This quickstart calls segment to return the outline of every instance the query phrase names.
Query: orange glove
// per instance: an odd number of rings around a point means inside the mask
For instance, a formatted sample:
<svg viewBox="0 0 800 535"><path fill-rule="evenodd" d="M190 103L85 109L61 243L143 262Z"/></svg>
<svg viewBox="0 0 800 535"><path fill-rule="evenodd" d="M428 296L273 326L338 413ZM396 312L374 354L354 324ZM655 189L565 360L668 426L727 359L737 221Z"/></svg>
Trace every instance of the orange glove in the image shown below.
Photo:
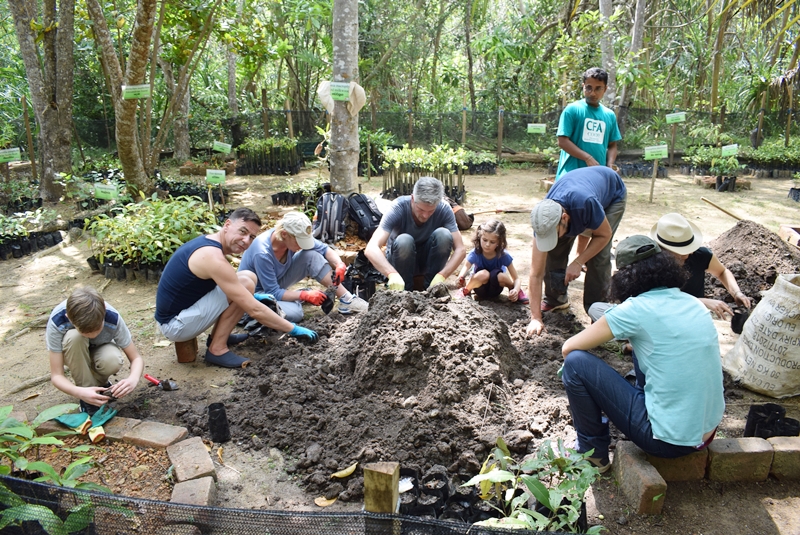
<svg viewBox="0 0 800 535"><path fill-rule="evenodd" d="M320 306L324 302L326 298L326 294L324 292L317 290L305 290L300 292L300 300L304 301L316 306Z"/></svg>
<svg viewBox="0 0 800 535"><path fill-rule="evenodd" d="M346 267L343 263L336 267L332 280L332 284L337 286L341 284L345 277Z"/></svg>

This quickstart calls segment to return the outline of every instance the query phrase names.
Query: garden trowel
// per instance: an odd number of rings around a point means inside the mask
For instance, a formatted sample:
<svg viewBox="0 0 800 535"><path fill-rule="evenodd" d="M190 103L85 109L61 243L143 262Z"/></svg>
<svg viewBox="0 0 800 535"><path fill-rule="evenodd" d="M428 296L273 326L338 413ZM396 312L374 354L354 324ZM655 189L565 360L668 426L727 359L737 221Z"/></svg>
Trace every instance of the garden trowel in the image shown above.
<svg viewBox="0 0 800 535"><path fill-rule="evenodd" d="M167 380L159 380L147 374L144 374L144 378L160 388L165 391L173 391L178 389L178 385L175 381L171 379Z"/></svg>

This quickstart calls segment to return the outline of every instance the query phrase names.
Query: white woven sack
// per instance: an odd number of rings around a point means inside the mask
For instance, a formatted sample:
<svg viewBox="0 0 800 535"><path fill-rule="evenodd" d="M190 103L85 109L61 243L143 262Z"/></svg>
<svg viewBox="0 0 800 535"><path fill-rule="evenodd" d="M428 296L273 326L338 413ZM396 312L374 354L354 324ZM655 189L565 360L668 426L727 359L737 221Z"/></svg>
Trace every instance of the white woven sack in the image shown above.
<svg viewBox="0 0 800 535"><path fill-rule="evenodd" d="M773 287L765 293L763 298L752 312L743 329L742 333L734 346L723 358L723 368L746 387L756 392L775 398L784 398L800 394L800 274L779 275Z"/></svg>

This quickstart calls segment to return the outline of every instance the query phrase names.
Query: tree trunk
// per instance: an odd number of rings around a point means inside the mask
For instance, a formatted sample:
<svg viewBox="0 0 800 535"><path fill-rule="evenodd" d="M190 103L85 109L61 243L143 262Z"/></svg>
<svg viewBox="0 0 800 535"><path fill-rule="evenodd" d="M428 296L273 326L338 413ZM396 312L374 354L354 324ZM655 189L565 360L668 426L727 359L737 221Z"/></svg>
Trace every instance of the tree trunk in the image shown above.
<svg viewBox="0 0 800 535"><path fill-rule="evenodd" d="M632 57L642 48L645 18L646 12L646 0L636 0L636 6L634 24L632 31L632 38L629 51ZM629 107L636 89L634 82L624 85L620 100L620 106L618 109L618 125L623 137L627 124L627 119Z"/></svg>
<svg viewBox="0 0 800 535"><path fill-rule="evenodd" d="M725 0L722 5L722 11L719 17L719 24L713 52L713 66L711 82L710 101L710 110L712 123L716 122L715 119L719 97L718 93L719 83L719 79L722 69L722 59L725 33L730 18L728 9L729 1Z"/></svg>
<svg viewBox="0 0 800 535"><path fill-rule="evenodd" d="M614 51L613 32L602 31L600 39L602 62L603 69L608 73L607 91L603 97L607 104L613 106L616 99L616 72L614 56ZM607 22L613 13L612 0L599 0L599 6L602 20Z"/></svg>
<svg viewBox="0 0 800 535"><path fill-rule="evenodd" d="M476 101L473 71L474 66L471 45L471 38L472 6L472 0L466 0L465 20L464 24L465 40L465 45L468 62L468 82L469 92L472 114L472 128L475 129L476 111Z"/></svg>
<svg viewBox="0 0 800 535"><path fill-rule="evenodd" d="M41 160L41 176L40 195L44 201L53 202L58 200L62 193L62 188L55 182L56 172L71 173L72 107L74 60L73 52L74 38L74 0L62 0L57 8L55 0L49 0L44 3L42 23L44 34L41 63L39 59L40 52L36 42L37 34L31 29L31 23L36 20L36 3L30 0L14 0L9 2L31 95L31 102L40 131L38 138L38 149Z"/></svg>
<svg viewBox="0 0 800 535"><path fill-rule="evenodd" d="M351 115L347 109L346 102L336 100L331 121L331 139L330 143L331 153L331 170L330 175L332 190L342 193L348 194L354 191L356 182L359 153L358 114ZM333 82L349 82L358 80L358 0L334 0L333 15Z"/></svg>
<svg viewBox="0 0 800 535"><path fill-rule="evenodd" d="M190 150L189 123L188 118L190 106L190 93L187 87L182 100L176 110L175 119L173 123L174 151L173 157L180 162L188 161L191 157ZM174 76L174 72L172 64L160 57L158 61L163 74L166 87L171 96L175 94L176 90L176 84Z"/></svg>
<svg viewBox="0 0 800 535"><path fill-rule="evenodd" d="M92 20L95 34L111 84L111 94L115 110L116 122L115 133L118 153L129 188L135 192L141 191L147 193L152 190L152 184L145 170L138 137L136 116L137 100L125 100L122 96L122 85L138 85L144 82L150 46L155 20L157 0L139 0L136 13L126 71L124 75L106 22L105 15L98 0L86 0L87 9Z"/></svg>

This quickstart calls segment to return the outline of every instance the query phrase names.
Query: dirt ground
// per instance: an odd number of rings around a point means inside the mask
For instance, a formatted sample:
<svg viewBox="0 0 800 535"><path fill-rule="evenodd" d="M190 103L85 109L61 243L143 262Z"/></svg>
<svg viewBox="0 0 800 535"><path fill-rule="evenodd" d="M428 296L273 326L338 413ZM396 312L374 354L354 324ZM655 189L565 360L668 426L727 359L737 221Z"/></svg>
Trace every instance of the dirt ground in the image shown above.
<svg viewBox="0 0 800 535"><path fill-rule="evenodd" d="M121 415L187 426L192 434L208 438L206 406L217 401L225 403L234 439L223 445L222 464L217 463L220 506L291 510L319 510L312 499L324 494L341 497L329 511L361 510L359 469L349 483L331 483L330 474L355 462L393 460L424 471L437 463L456 476L476 473L497 436L503 436L520 457L546 439L574 440L564 389L556 377L563 341L589 322L580 306L581 278L570 285L571 311L545 315L547 334L534 340L524 337L528 308L501 300L494 302L457 301L442 293L397 294L379 291L372 299L370 311L359 316L321 315L310 310L305 323L321 334L316 346L277 336L245 342L240 352L253 360L253 366L240 372L205 366L201 359L190 365L177 365L172 347L159 335L153 320L155 285L112 281L91 273L84 259L90 255L84 238L30 256L0 263L0 338L5 340L0 357L0 392L7 393L25 381L41 382L0 399L33 417L40 409L71 400L50 385L43 336L48 312L77 285L94 284L123 315L145 360L147 374L179 381L178 392L162 392L142 380L134 394L116 403ZM615 241L632 234L646 233L662 214L677 210L696 223L723 262L733 268L749 297L770 285L769 278L786 269L800 270L800 261L779 252L785 246L748 224L733 228L737 221L700 200L703 196L774 232L781 223L797 223L797 204L785 197L791 180L755 179L751 192L718 193L693 185L691 177L675 175L656 181L653 203L649 203L650 179L628 178L629 204ZM587 496L590 524L603 524L612 534L722 533L800 534L800 483L724 484L701 482L670 484L662 516L635 516L611 478L603 478ZM538 183L544 176L539 170L500 170L498 175L467 177L467 211L529 209L545 195ZM276 214L268 199L286 179L275 177L237 177L229 181L233 203ZM726 411L719 436L741 437L749 405L770 400L726 382ZM509 250L527 287L531 233L528 213L498 213L509 229ZM620 372L627 372L632 364L611 344L598 353ZM725 320L716 322L723 354L737 339ZM791 418L800 418L798 399L781 400ZM364 192L377 197L379 179L361 183ZM318 171L308 170L295 180L316 176ZM767 261L777 255L789 265ZM476 215L478 223L491 215Z"/></svg>

